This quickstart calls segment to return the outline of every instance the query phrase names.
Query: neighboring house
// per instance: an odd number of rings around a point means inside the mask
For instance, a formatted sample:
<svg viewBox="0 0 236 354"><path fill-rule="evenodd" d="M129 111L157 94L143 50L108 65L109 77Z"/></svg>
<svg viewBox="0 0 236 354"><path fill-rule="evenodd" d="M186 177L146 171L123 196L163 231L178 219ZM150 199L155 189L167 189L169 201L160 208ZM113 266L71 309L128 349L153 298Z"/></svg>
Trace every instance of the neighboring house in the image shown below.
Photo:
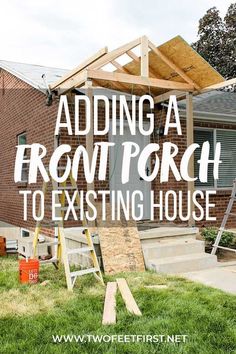
<svg viewBox="0 0 236 354"><path fill-rule="evenodd" d="M0 221L2 226L17 226L23 233L33 229L35 222L31 217L27 222L23 222L23 207L22 198L19 194L20 189L31 189L26 180L27 169L23 170L22 178L23 182L18 184L14 184L14 166L16 150L15 146L19 144L31 144L36 142L45 145L50 156L54 149L54 133L58 104L58 99L54 99L49 107L46 103L46 85L42 77L44 73L48 84L52 83L65 74L67 70L4 61L0 61L0 120L1 124L0 137L1 144L0 155ZM235 93L220 92L216 91L208 94L203 94L194 98L194 138L197 143L208 140L213 148L216 141L222 142L222 157L223 163L220 169L220 179L216 183L210 177L207 186L196 185L197 188L212 188L217 189L217 195L211 200L216 203L215 213L219 226L229 199L232 181L236 176L236 98ZM100 183L95 180L95 189L120 189L124 188L132 190L138 189L146 193L151 189L158 190L166 190L170 189L187 191L187 182L176 182L172 177L168 183L160 185L156 179L152 184L144 182L133 169L131 181L125 187L121 186L117 172L120 168L121 160L117 150L111 157L110 166L110 177L107 182ZM177 136L175 129L166 139L177 144L182 152L186 147L185 122L185 102L181 100L179 104L181 115L183 136ZM118 144L130 140L137 142L141 148L149 143L149 138L141 135L131 136L127 128L123 137L119 136L113 137L95 137L95 141L110 139ZM78 144L85 144L85 137L70 137L62 133L57 143L68 143L75 149ZM165 108L159 104L155 106L156 128L163 124L165 116ZM163 143L167 137L154 135L151 140ZM82 176L77 187L86 189L86 181ZM150 209L145 206L145 220L150 218ZM102 125L103 112L104 108L100 106L99 117ZM42 180L38 184L34 189L42 189ZM229 225L236 226L236 221L231 220ZM197 226L206 226L206 222L201 222ZM83 94L83 90L77 90L77 93ZM109 90L104 91L109 95ZM48 162L48 157L44 160Z"/></svg>

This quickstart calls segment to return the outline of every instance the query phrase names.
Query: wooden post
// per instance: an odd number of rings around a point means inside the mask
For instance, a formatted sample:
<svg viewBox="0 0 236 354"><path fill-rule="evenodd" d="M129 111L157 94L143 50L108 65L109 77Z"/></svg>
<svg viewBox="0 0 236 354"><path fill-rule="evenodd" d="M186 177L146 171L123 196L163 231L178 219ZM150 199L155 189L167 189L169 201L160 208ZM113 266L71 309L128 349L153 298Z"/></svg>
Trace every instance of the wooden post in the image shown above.
<svg viewBox="0 0 236 354"><path fill-rule="evenodd" d="M149 65L148 48L148 38L146 36L142 36L144 37L141 37L141 76L146 77L150 76L149 75Z"/></svg>
<svg viewBox="0 0 236 354"><path fill-rule="evenodd" d="M90 128L89 132L86 136L86 148L88 155L90 165L91 164L93 152L94 142L94 128L93 109L93 93L92 82L91 80L87 80L85 84L86 90L86 94L90 101ZM87 191L95 189L94 182L90 182L92 183L87 183ZM94 222L89 222L90 226L94 226ZM90 200L93 202L93 198L91 196ZM87 209L90 210L92 209Z"/></svg>
<svg viewBox="0 0 236 354"><path fill-rule="evenodd" d="M92 82L91 80L87 80L85 85L86 89L86 94L90 101L90 128L89 132L86 136L86 148L88 155L90 163L91 163L93 151L94 138L93 140L94 130L93 111L93 93ZM94 182L90 183L87 183L87 190L94 190Z"/></svg>
<svg viewBox="0 0 236 354"><path fill-rule="evenodd" d="M193 130L193 94L191 93L187 93L186 96L186 117L187 137L187 146L188 146L194 143ZM194 204L192 200L192 196L195 189L194 185L194 181L188 181L188 191L190 191L190 199L191 197L190 210L191 212L189 222L188 220L188 225L191 227L195 225L195 221L193 218L192 213L194 210ZM194 155L192 155L189 161L188 170L188 171L190 177L194 177Z"/></svg>

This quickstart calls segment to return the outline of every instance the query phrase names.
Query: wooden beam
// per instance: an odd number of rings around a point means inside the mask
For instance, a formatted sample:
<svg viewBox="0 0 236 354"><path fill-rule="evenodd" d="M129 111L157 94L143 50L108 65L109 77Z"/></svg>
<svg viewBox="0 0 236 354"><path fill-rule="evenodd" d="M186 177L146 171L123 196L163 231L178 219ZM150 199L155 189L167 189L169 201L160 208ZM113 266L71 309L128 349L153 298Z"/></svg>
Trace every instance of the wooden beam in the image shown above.
<svg viewBox="0 0 236 354"><path fill-rule="evenodd" d="M123 278L116 279L116 280L123 299L125 303L127 310L133 314L138 315L136 316L141 316L142 314L131 292L125 279Z"/></svg>
<svg viewBox="0 0 236 354"><path fill-rule="evenodd" d="M131 56L129 57L133 59L133 60L138 62L140 59L134 52L131 51L133 50L129 50L125 53L129 56Z"/></svg>
<svg viewBox="0 0 236 354"><path fill-rule="evenodd" d="M236 78L232 78L234 79L230 79L213 85L206 87L202 89L201 88L201 93L208 92L208 91L220 89L228 86L236 84Z"/></svg>
<svg viewBox="0 0 236 354"><path fill-rule="evenodd" d="M192 93L187 93L186 96L186 117L187 137L187 147L194 143L193 128L193 97ZM192 214L194 210L194 203L192 199L192 196L195 190L194 181L188 181L187 183L188 187L188 191L190 191L190 200L191 198L190 206L190 218L187 224L191 227L195 225L195 221L192 215ZM189 161L188 169L188 173L190 177L194 177L194 155L192 155Z"/></svg>
<svg viewBox="0 0 236 354"><path fill-rule="evenodd" d="M197 95L215 90L221 89L228 86L232 85L236 85L236 78L234 78L209 86L204 88L199 91L194 91L193 94L194 96ZM182 98L181 99L185 97L186 93L182 91L172 90L161 95L154 97L154 103L158 103L163 102L168 100L170 95L176 95L178 99Z"/></svg>
<svg viewBox="0 0 236 354"><path fill-rule="evenodd" d="M115 282L108 282L107 285L105 298L103 315L102 324L105 325L115 324L116 322L116 301L117 283Z"/></svg>
<svg viewBox="0 0 236 354"><path fill-rule="evenodd" d="M111 64L118 70L119 70L119 72L127 73L131 73L116 61L114 60L110 62L112 63Z"/></svg>
<svg viewBox="0 0 236 354"><path fill-rule="evenodd" d="M96 62L89 66L90 69L98 69L104 66L109 63L113 60L119 57L128 51L140 44L141 39L139 38L137 38L137 39L126 44L108 53L102 58L98 59Z"/></svg>
<svg viewBox="0 0 236 354"><path fill-rule="evenodd" d="M126 54L132 59L133 59L133 61L139 62L140 60L140 58L133 52L131 51L133 50L128 50ZM158 74L157 74L150 64L149 62L149 73L155 78L163 78Z"/></svg>
<svg viewBox="0 0 236 354"><path fill-rule="evenodd" d="M144 37L141 37L141 71L141 76L144 77L148 77L149 75L149 64L148 47L148 38L146 36L142 36Z"/></svg>
<svg viewBox="0 0 236 354"><path fill-rule="evenodd" d="M168 80L159 79L142 77L138 76L115 72L108 72L96 70L87 70L87 75L88 79L104 80L109 81L125 83L144 86L160 88L167 89L174 89L188 91L193 91L193 86L189 84L185 83L181 83Z"/></svg>
<svg viewBox="0 0 236 354"><path fill-rule="evenodd" d="M200 90L201 88L190 78L188 76L185 72L174 63L159 50L161 49L156 48L154 44L150 41L149 42L149 48L162 60L170 67L181 77L188 83L194 86L195 89Z"/></svg>
<svg viewBox="0 0 236 354"><path fill-rule="evenodd" d="M96 53L92 56L87 59L74 69L69 72L69 73L65 75L54 83L50 85L50 88L53 90L60 86L63 83L69 79L73 76L78 73L84 69L90 64L91 64L98 59L104 56L108 52L108 48L106 47L105 47L101 49Z"/></svg>
<svg viewBox="0 0 236 354"><path fill-rule="evenodd" d="M65 81L56 88L57 89L59 94L65 93L70 90L74 88L78 88L84 85L87 79L87 71L85 70L82 71L76 74L72 77Z"/></svg>
<svg viewBox="0 0 236 354"><path fill-rule="evenodd" d="M112 84L116 87L113 88L119 90L117 91L127 92L128 90L128 88L123 84L116 82L118 83L114 83ZM126 71L119 63L114 60L115 61L111 61L111 64L114 65L117 69L118 70L124 73L129 73L127 69ZM95 80L92 81L98 84L96 85L99 86L99 83Z"/></svg>
<svg viewBox="0 0 236 354"><path fill-rule="evenodd" d="M131 74L129 70L125 68L116 61L114 60L115 61L111 61L111 64L115 66L117 70L120 70L118 71L124 73L128 74ZM123 91L127 91L127 87L123 86L125 85L119 84L122 90L123 87ZM146 88L139 88L142 90L143 94L146 94L146 90L147 92Z"/></svg>
<svg viewBox="0 0 236 354"><path fill-rule="evenodd" d="M155 97L154 98L154 102L155 104L167 101L169 100L170 95L174 95L178 98L180 98L185 97L186 93L187 92L176 90L171 90L163 94L159 95Z"/></svg>
<svg viewBox="0 0 236 354"><path fill-rule="evenodd" d="M86 94L90 101L90 129L86 136L86 148L90 165L92 160L94 143L94 120L93 113L94 109L93 104L93 94L92 81L88 80L87 80L85 85L86 89ZM94 190L94 180L93 182L87 183L87 191ZM90 226L94 226L94 222L90 222ZM92 198L91 201L93 202ZM91 208L88 209L91 210Z"/></svg>

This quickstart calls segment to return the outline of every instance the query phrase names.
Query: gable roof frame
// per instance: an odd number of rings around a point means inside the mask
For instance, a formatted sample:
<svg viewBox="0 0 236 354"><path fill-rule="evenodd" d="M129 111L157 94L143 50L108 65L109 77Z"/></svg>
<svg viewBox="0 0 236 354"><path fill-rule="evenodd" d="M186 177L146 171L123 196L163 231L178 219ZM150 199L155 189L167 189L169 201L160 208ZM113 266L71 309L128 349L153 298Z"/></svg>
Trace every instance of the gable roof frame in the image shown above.
<svg viewBox="0 0 236 354"><path fill-rule="evenodd" d="M198 85L180 68L169 59L158 49L154 45L145 35L110 52L101 49L96 55L85 61L84 65L81 65L57 82L50 86L51 90L59 90L59 94L64 93L72 89L83 86L87 80L104 80L113 84L117 88L122 91L128 91L124 84L140 85L140 90L146 93L147 91L147 86L156 88L182 90L190 92L200 89ZM180 83L170 80L166 80L162 78L158 74L154 72L153 68L149 66L149 51L152 51L182 78L184 82ZM126 53L134 61L139 62L140 68L140 76L139 78L123 66L116 61L120 57ZM101 69L108 64L112 64L116 70L112 73ZM139 45L141 49L141 58L137 57L132 50Z"/></svg>

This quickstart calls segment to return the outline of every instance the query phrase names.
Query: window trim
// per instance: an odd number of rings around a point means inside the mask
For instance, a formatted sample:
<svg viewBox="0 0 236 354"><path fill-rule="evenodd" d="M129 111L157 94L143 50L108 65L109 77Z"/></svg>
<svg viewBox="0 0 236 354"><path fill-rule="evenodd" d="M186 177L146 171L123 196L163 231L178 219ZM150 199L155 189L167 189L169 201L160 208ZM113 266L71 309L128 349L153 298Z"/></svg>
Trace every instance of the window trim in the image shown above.
<svg viewBox="0 0 236 354"><path fill-rule="evenodd" d="M231 131L232 129L223 128L219 128L201 127L194 127L194 131L201 131L205 130L209 131L213 131L213 134L214 150L216 146L216 137L217 131ZM217 181L218 180L214 179L214 186L211 187L207 186L206 187L202 186L195 186L195 190L200 190L204 191L209 190L223 191L227 191L232 190L232 187L218 187L217 185ZM235 132L236 134L236 130L234 130Z"/></svg>
<svg viewBox="0 0 236 354"><path fill-rule="evenodd" d="M17 144L18 146L21 145L19 141L19 140L21 136L25 136L26 137L25 141L26 139L26 144L27 142L27 132L25 131L21 132L23 133L17 134ZM24 183L23 184L28 182L28 178L24 179L22 179L20 183ZM23 177L23 172L24 170L28 171L28 166L27 168L23 167L22 170L22 176L20 177ZM28 156L26 154L25 152L24 158Z"/></svg>

